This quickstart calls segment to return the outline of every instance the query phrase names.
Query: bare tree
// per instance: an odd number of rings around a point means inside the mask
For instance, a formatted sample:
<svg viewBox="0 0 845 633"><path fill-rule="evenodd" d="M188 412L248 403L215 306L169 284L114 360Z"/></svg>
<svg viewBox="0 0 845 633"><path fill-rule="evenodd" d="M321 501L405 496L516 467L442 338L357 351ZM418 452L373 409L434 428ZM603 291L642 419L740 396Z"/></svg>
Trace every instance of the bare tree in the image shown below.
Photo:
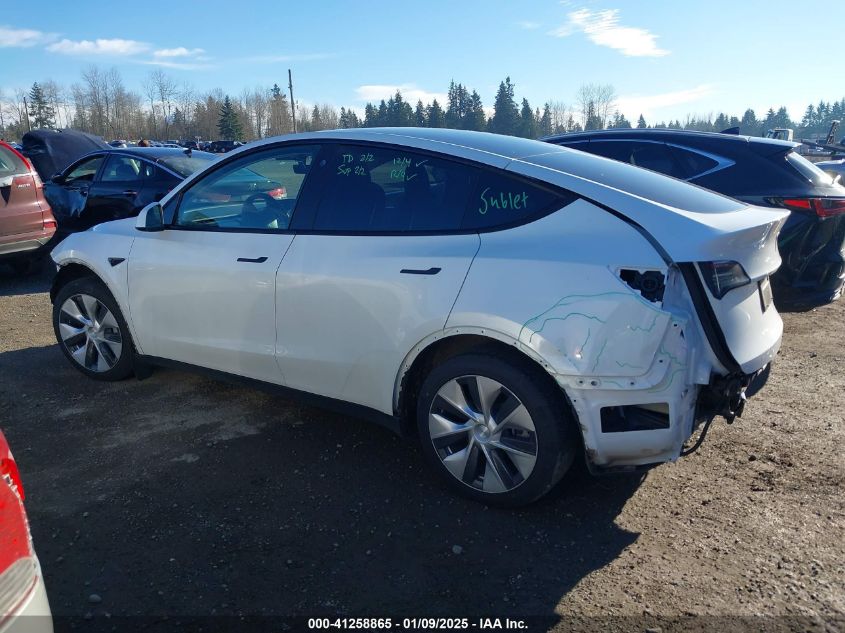
<svg viewBox="0 0 845 633"><path fill-rule="evenodd" d="M591 84L583 84L579 89L576 97L580 110L582 127L586 129L605 128L614 110L616 97L615 89L609 84Z"/></svg>

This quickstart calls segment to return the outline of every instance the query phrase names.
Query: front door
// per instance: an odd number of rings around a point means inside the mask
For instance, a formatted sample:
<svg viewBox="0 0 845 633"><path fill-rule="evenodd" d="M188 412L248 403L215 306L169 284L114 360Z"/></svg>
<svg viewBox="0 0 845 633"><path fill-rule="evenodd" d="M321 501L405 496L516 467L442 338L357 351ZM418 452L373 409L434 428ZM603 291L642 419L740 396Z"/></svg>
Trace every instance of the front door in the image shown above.
<svg viewBox="0 0 845 633"><path fill-rule="evenodd" d="M129 287L130 313L142 353L275 383L283 383L275 359L275 274L293 239L289 227L306 174L318 149L313 146L284 146L243 154L218 166L168 203L166 211L173 217L164 231L138 234L129 257Z"/></svg>
<svg viewBox="0 0 845 633"><path fill-rule="evenodd" d="M415 344L428 335L443 329L479 245L479 234L458 231L475 178L473 168L429 155L380 145L339 145L325 153L313 177L322 197L306 209L313 217L296 216L297 233L277 274L277 358L288 386L392 413L393 385L402 360Z"/></svg>

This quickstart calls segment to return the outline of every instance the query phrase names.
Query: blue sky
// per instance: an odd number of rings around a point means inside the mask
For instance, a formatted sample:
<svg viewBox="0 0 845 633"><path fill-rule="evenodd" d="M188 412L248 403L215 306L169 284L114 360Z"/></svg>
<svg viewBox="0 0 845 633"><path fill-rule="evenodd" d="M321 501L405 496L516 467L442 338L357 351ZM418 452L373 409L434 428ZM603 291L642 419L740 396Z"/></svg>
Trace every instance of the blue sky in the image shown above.
<svg viewBox="0 0 845 633"><path fill-rule="evenodd" d="M620 109L629 119L643 113L650 122L723 111L740 116L746 106L760 113L783 104L799 119L807 103L845 98L842 54L834 54L845 17L845 2L771 0L767 2L713 0L709 2L536 0L520 2L467 0L325 2L145 0L141 2L37 0L33 3L7 3L0 16L0 86L7 94L36 80L52 79L66 86L79 80L80 71L91 64L119 70L128 88L140 91L143 79L153 68L162 67L179 82L188 81L201 91L217 87L232 94L260 85L286 84L287 68L293 69L297 100L362 108L366 101L386 97L399 86L410 101L442 96L452 78L479 92L486 106L491 106L497 86L507 74L515 81L518 100L525 96L534 107L552 99L574 104L577 87L588 82L613 84ZM816 43L807 36L811 26L820 34ZM824 39L825 25L833 25L831 39Z"/></svg>

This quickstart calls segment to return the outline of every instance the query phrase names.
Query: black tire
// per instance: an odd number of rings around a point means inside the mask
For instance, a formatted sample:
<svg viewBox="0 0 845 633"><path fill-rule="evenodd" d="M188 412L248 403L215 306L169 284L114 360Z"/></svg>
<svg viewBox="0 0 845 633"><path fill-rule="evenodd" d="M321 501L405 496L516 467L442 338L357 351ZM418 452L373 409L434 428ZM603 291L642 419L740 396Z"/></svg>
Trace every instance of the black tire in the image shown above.
<svg viewBox="0 0 845 633"><path fill-rule="evenodd" d="M574 421L563 394L544 372L525 360L484 353L462 355L450 358L432 370L423 383L419 393L416 416L423 451L427 459L448 486L458 493L485 504L506 507L515 507L532 503L550 491L569 469L580 446ZM435 448L429 423L432 404L438 411L442 401L437 395L440 389L454 380L460 385L475 376L491 379L497 382L519 400L527 411L534 426L533 449L537 458L527 478L517 473L518 483L512 488L492 493L479 488L478 479L472 484L463 482L445 466L441 457L444 453L455 454L452 448ZM502 402L509 396L500 390L495 403ZM468 471L463 470L465 479Z"/></svg>
<svg viewBox="0 0 845 633"><path fill-rule="evenodd" d="M55 335L60 348L71 364L78 370L90 378L103 381L116 381L125 379L133 374L133 364L134 346L126 322L116 301L106 286L98 279L94 277L84 277L70 281L59 289L53 303L53 323ZM114 356L115 362L109 369L102 371L94 371L84 366L74 358L67 344L63 341L60 329L60 319L68 317L61 315L62 307L68 299L78 295L87 295L94 298L106 307L113 316L117 323L121 342L120 346L119 355Z"/></svg>

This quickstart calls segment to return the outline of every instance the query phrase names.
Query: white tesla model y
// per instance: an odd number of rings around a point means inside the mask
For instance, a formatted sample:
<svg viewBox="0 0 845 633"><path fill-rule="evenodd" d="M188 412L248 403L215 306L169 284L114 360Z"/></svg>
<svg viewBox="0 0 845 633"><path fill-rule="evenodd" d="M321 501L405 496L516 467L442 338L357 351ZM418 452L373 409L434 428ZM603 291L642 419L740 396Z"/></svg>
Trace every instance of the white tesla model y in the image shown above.
<svg viewBox="0 0 845 633"><path fill-rule="evenodd" d="M580 451L593 471L643 468L678 458L699 424L719 415L732 419L764 381L781 340L782 322L770 299L769 276L780 263L775 239L787 213L753 207L647 170L545 143L496 135L437 129L346 129L268 139L232 152L191 177L134 219L110 222L67 238L52 253L59 268L52 290L55 332L61 348L74 367L93 379L118 380L157 364L193 367L291 393L379 421L405 433L416 428L426 456L452 487L488 504L519 505L538 499L560 479Z"/></svg>

